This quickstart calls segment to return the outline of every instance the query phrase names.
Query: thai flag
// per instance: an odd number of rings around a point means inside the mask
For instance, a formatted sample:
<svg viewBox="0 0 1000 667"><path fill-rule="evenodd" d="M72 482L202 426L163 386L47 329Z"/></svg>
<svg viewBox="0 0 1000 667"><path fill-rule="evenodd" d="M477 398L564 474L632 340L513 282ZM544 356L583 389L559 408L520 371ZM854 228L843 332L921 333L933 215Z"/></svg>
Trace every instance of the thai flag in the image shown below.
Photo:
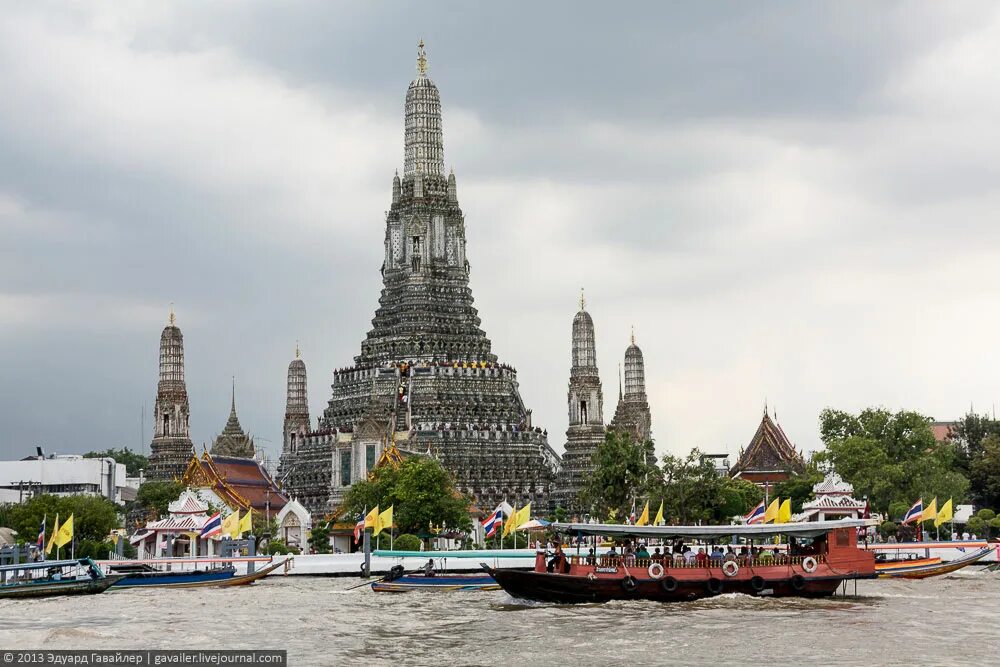
<svg viewBox="0 0 1000 667"><path fill-rule="evenodd" d="M903 526L915 521L919 522L922 517L923 509L922 498L915 503L907 512L902 521Z"/></svg>
<svg viewBox="0 0 1000 667"><path fill-rule="evenodd" d="M363 532L365 528L365 519L363 514L355 525L353 533L353 536L355 544L359 543Z"/></svg>
<svg viewBox="0 0 1000 667"><path fill-rule="evenodd" d="M38 535L37 544L39 550L44 552L44 548L46 536L46 519L44 516L42 521L40 531Z"/></svg>
<svg viewBox="0 0 1000 667"><path fill-rule="evenodd" d="M758 505L753 508L744 518L747 525L761 523L764 521L766 510L765 501L761 501Z"/></svg>
<svg viewBox="0 0 1000 667"><path fill-rule="evenodd" d="M217 512L208 519L201 531L199 537L205 539L221 534L222 530L222 522L221 513Z"/></svg>
<svg viewBox="0 0 1000 667"><path fill-rule="evenodd" d="M485 533L485 537L492 537L503 523L503 511L498 507L490 516L482 521L482 525Z"/></svg>

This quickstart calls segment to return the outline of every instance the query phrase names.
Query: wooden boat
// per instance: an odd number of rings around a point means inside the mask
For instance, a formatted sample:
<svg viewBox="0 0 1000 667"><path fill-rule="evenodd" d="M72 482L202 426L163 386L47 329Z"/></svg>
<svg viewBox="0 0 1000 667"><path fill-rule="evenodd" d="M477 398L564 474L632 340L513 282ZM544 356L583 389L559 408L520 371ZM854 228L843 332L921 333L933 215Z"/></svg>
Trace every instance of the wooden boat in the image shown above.
<svg viewBox="0 0 1000 667"><path fill-rule="evenodd" d="M372 590L376 592L390 592L397 593L417 590L448 591L500 590L499 584L490 575L438 575L429 577L423 576L404 575L398 578L390 580L388 578L371 583Z"/></svg>
<svg viewBox="0 0 1000 667"><path fill-rule="evenodd" d="M110 573L124 575L124 577L113 584L113 588L152 587L199 587L207 585L214 585L232 578L236 572L235 568L231 565L200 570L164 570L158 569L147 563L133 564L125 562L109 565Z"/></svg>
<svg viewBox="0 0 1000 667"><path fill-rule="evenodd" d="M101 594L125 575L107 575L89 558L73 560L43 561L0 566L0 599L15 598L34 598L69 595Z"/></svg>
<svg viewBox="0 0 1000 667"><path fill-rule="evenodd" d="M591 560L578 555L568 556L561 572L549 572L545 554L537 553L535 569L527 572L483 567L505 591L516 597L558 603L572 603L640 599L660 601L685 601L728 593L740 593L756 596L786 596L815 597L830 596L846 580L875 578L874 555L857 547L857 528L869 525L867 520L840 520L786 524L723 526L640 526L601 524L554 523L551 528L581 540L583 536L603 536L620 539L698 540L706 544L728 543L732 539L761 543L779 534L789 538L791 555L684 563L646 559L627 561L619 557L601 557Z"/></svg>
<svg viewBox="0 0 1000 667"><path fill-rule="evenodd" d="M923 579L953 572L980 561L989 555L993 550L994 546L987 546L972 552L953 561L942 563L940 558L933 558L906 560L891 562L881 567L877 563L876 570L878 578L892 578Z"/></svg>

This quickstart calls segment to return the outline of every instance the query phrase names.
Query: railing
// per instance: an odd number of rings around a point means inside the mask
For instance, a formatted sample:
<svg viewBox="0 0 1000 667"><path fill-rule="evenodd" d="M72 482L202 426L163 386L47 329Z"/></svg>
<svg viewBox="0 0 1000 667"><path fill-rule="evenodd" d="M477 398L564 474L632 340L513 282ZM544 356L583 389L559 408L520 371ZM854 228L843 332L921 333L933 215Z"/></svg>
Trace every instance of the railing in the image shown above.
<svg viewBox="0 0 1000 667"><path fill-rule="evenodd" d="M647 569L653 562L658 562L666 569L703 569L722 568L727 559L710 558L699 563L696 559L686 560L669 557L657 560L652 558L617 557L600 556L592 563L599 567L620 567L624 561L625 567ZM733 560L741 567L751 567L795 566L801 567L802 563L809 555L788 556L783 554L775 556L754 558L738 556ZM581 565L590 564L590 560L586 556L573 556L569 559L572 565ZM818 563L825 563L827 557L820 555L812 555Z"/></svg>

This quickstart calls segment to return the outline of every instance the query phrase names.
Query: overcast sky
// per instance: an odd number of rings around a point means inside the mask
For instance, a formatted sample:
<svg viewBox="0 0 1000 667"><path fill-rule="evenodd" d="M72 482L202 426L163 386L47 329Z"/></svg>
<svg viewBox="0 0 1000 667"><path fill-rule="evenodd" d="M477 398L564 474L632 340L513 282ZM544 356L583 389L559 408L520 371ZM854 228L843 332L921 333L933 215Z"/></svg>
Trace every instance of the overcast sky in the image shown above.
<svg viewBox="0 0 1000 667"><path fill-rule="evenodd" d="M571 325L582 286L594 318L607 421L614 414L618 368L633 324L643 353L658 452L737 451L754 435L766 399L791 439L806 451L819 447L817 418L821 408L907 407L944 420L1000 403L1000 223L1000 84L1000 7L993 3L633 3L609 13L609 3L99 2L38 2L9 5L0 16L0 457L21 457L38 445L62 453L125 445L149 448L159 340L172 301L184 334L193 441L200 447L223 429L233 375L241 422L273 456L280 448L287 367L298 339L307 363L313 419L327 403L333 369L352 363L378 303L384 228L394 170L403 166L403 102L421 37L442 96L446 165L454 168L467 228L472 292L497 355L518 369L522 395L557 451L563 450Z"/></svg>

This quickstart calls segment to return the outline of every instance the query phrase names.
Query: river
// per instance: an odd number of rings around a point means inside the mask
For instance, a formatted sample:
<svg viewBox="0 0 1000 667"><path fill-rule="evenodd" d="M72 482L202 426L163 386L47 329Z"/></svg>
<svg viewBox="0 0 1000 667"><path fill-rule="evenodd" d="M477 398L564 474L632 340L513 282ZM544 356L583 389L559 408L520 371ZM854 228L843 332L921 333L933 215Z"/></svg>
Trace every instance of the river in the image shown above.
<svg viewBox="0 0 1000 667"><path fill-rule="evenodd" d="M858 581L857 594L821 600L767 599L730 595L694 602L670 604L639 602L569 606L522 603L501 592L376 594L365 588L349 591L356 578L272 577L247 588L122 590L95 596L27 601L0 600L0 649L79 648L236 648L287 649L290 665L515 665L718 665L739 664L958 665L995 664L1000 640L1000 574L970 567L960 572L924 581Z"/></svg>

